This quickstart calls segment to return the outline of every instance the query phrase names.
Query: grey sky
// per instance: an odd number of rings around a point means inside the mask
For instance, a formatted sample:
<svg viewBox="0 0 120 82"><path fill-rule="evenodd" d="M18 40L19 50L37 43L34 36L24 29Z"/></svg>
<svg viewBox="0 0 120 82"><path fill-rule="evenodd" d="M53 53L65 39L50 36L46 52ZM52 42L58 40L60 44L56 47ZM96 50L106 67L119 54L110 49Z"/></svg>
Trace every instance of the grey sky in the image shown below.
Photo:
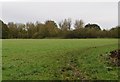
<svg viewBox="0 0 120 82"><path fill-rule="evenodd" d="M2 3L2 20L6 23L11 22L24 23L29 22L33 22L37 21L44 22L46 20L51 19L57 22L57 23L66 18L71 18L73 22L73 24L76 19L81 19L86 23L84 24L91 23L95 23L100 25L102 29L103 28L108 29L110 28L118 25L118 3L116 2L6 2Z"/></svg>

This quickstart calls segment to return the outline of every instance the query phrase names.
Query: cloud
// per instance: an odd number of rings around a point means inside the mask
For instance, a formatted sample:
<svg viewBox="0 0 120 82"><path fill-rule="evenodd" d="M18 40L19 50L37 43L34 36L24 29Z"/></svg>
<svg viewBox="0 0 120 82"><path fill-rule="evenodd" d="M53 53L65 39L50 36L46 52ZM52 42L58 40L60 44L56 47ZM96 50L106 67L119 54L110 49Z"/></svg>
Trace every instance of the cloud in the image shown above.
<svg viewBox="0 0 120 82"><path fill-rule="evenodd" d="M76 18L77 19L83 19L86 23L91 22L89 23L94 23L96 22L102 26L104 28L109 28L117 25L117 21L118 15L117 16L118 11L117 2L5 2L3 3L2 4L2 15L3 13L2 19L7 23L11 21L15 22L19 22L24 23L29 21L33 22L37 21L41 21L42 22L48 19L52 19L58 22L66 18L68 18L70 17L74 22Z"/></svg>

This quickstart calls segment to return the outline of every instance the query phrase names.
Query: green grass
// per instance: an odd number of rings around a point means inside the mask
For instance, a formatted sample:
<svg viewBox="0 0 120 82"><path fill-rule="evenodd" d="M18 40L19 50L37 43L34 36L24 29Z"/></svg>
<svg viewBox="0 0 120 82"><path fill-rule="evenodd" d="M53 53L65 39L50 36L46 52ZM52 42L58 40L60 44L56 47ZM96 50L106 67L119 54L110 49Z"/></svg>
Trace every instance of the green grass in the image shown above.
<svg viewBox="0 0 120 82"><path fill-rule="evenodd" d="M2 40L0 38L0 82L2 79Z"/></svg>
<svg viewBox="0 0 120 82"><path fill-rule="evenodd" d="M118 49L118 40L116 39L9 39L2 41L2 68L3 72L2 74L3 80L50 80L55 80L74 79L85 79L110 80L117 80L118 78L118 71L115 67L110 71L107 70L108 65L105 62L104 56L102 57L100 56L101 54L104 55L109 52L113 50Z"/></svg>

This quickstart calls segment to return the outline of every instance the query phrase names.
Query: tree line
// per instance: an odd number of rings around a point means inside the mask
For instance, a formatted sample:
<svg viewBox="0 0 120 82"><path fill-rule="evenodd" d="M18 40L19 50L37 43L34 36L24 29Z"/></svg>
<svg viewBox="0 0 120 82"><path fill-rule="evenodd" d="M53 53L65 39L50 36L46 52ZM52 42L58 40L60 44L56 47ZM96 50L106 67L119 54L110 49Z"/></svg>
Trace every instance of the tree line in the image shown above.
<svg viewBox="0 0 120 82"><path fill-rule="evenodd" d="M99 25L95 24L89 24L91 23L84 25L84 22L81 20L76 20L73 27L71 27L72 25L71 19L64 19L64 20L58 23L58 24L51 20L48 20L43 23L39 22L34 23L30 22L25 24L19 23L10 22L7 24L5 24L1 19L0 22L0 30L3 30L1 31L0 31L2 35L1 38L4 39L12 39L16 38L25 39L35 39L52 38L120 38L120 36L118 36L120 32L120 27L118 26L114 27L109 30L105 30L105 29L102 30Z"/></svg>

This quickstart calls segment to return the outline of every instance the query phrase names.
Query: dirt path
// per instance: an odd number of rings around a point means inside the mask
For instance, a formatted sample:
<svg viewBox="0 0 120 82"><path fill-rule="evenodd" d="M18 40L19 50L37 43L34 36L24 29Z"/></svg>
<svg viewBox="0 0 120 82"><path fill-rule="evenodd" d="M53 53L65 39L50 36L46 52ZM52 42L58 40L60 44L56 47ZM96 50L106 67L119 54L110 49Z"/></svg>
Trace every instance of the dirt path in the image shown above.
<svg viewBox="0 0 120 82"><path fill-rule="evenodd" d="M94 48L103 47L104 45L103 46L99 46L89 47L82 50L81 51L80 53L76 53L78 52L76 51L73 52L77 52L75 53L72 52L74 51L67 53L67 55L63 60L64 62L65 60L65 62L64 66L60 68L60 73L59 74L62 78L64 80L87 80L90 78L88 76L83 73L80 69L78 59L77 59L79 55L85 53L85 52ZM108 44L107 46L109 46Z"/></svg>
<svg viewBox="0 0 120 82"><path fill-rule="evenodd" d="M65 66L61 68L61 71L60 71L63 79L66 80L82 80L86 79L85 75L81 72L78 66L78 61L76 56L70 55L72 56L68 58L71 58L67 61Z"/></svg>

